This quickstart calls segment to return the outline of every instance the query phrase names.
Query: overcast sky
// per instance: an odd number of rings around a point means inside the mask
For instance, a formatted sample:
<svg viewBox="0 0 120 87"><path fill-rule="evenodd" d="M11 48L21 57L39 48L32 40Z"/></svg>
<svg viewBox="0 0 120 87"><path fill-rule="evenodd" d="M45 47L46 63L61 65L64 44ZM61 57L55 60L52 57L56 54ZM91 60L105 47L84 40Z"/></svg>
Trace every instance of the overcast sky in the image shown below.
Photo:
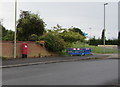
<svg viewBox="0 0 120 87"><path fill-rule="evenodd" d="M84 2L79 0L79 3L78 0L73 0L61 2L56 2L53 0L50 2L47 1L47 0L44 2L39 1L41 0L29 0L24 1L22 0L18 0L17 15L17 19L19 18L20 10L30 11L33 13L38 13L47 25L47 28L51 29L51 27L55 26L59 23L62 27L69 28L72 26L80 28L82 31L88 33L88 36L91 37L95 36L97 38L101 38L101 34L104 27L103 25L104 23L104 3L106 2L110 3L106 6L106 35L107 39L111 39L119 37L118 36L118 4L117 0L109 0L101 0L101 2L99 2L96 0L89 0L89 2L85 0ZM2 13L0 13L0 18L4 19L3 20L3 24L7 29L11 29L14 30L14 0L10 1L9 0L7 1L3 1L0 5L0 10L2 10Z"/></svg>

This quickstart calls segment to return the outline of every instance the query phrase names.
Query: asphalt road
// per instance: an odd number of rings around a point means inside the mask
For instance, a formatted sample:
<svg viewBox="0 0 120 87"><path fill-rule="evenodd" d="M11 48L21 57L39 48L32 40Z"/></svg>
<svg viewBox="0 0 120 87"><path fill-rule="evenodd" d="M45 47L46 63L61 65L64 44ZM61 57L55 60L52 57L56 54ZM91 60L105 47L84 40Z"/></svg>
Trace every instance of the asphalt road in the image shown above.
<svg viewBox="0 0 120 87"><path fill-rule="evenodd" d="M116 59L108 59L106 60L88 60L82 61L66 62L56 63L48 64L44 64L28 66L19 67L7 68L3 68L3 85L110 85L117 84L118 82L118 60Z"/></svg>

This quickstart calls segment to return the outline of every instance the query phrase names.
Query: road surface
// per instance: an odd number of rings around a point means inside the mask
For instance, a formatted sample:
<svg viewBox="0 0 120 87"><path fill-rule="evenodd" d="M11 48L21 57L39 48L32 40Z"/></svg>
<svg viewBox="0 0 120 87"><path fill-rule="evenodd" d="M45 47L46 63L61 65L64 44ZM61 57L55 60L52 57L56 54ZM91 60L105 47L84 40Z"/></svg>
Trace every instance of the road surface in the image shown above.
<svg viewBox="0 0 120 87"><path fill-rule="evenodd" d="M3 71L3 85L113 85L118 83L118 60L116 59L108 59L106 60L88 60L80 61L66 62L56 63L48 64L44 64L28 66L17 67L9 68L4 68Z"/></svg>

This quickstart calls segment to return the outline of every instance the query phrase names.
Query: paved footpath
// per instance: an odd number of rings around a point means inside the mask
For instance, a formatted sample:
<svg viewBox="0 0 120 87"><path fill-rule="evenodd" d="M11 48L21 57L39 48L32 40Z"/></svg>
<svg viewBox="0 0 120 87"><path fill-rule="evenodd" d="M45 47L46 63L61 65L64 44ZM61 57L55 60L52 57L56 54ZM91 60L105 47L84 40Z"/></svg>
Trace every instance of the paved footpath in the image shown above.
<svg viewBox="0 0 120 87"><path fill-rule="evenodd" d="M13 67L24 66L30 65L45 64L51 63L62 62L77 61L91 59L103 59L110 58L108 59L114 58L118 58L118 54L92 54L94 55L80 56L55 56L57 57L54 56L50 57L36 58L22 58L14 59L2 60L2 66L0 66L0 67L5 68Z"/></svg>

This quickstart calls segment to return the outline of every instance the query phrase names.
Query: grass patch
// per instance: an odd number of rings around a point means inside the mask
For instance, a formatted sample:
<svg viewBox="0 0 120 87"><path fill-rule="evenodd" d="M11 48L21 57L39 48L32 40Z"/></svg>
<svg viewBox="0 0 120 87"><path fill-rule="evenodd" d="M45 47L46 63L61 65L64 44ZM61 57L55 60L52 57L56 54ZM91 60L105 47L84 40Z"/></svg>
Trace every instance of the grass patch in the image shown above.
<svg viewBox="0 0 120 87"><path fill-rule="evenodd" d="M102 47L94 46L86 44L80 42L76 42L75 44L74 42L72 48L91 48L92 49L92 53L102 53L103 55L104 51L104 48ZM106 54L109 53L118 53L118 50L116 49L109 48L105 48L105 52Z"/></svg>
<svg viewBox="0 0 120 87"><path fill-rule="evenodd" d="M77 43L73 43L70 48L91 48L92 49L92 53L95 53L104 54L104 48L102 47L94 46L86 44L79 42L75 42ZM116 49L109 48L105 48L105 53L108 54L115 53L119 53L120 51L119 49L119 51ZM61 50L63 51L58 54L61 56L71 56L65 52L68 50L64 49L66 50Z"/></svg>

